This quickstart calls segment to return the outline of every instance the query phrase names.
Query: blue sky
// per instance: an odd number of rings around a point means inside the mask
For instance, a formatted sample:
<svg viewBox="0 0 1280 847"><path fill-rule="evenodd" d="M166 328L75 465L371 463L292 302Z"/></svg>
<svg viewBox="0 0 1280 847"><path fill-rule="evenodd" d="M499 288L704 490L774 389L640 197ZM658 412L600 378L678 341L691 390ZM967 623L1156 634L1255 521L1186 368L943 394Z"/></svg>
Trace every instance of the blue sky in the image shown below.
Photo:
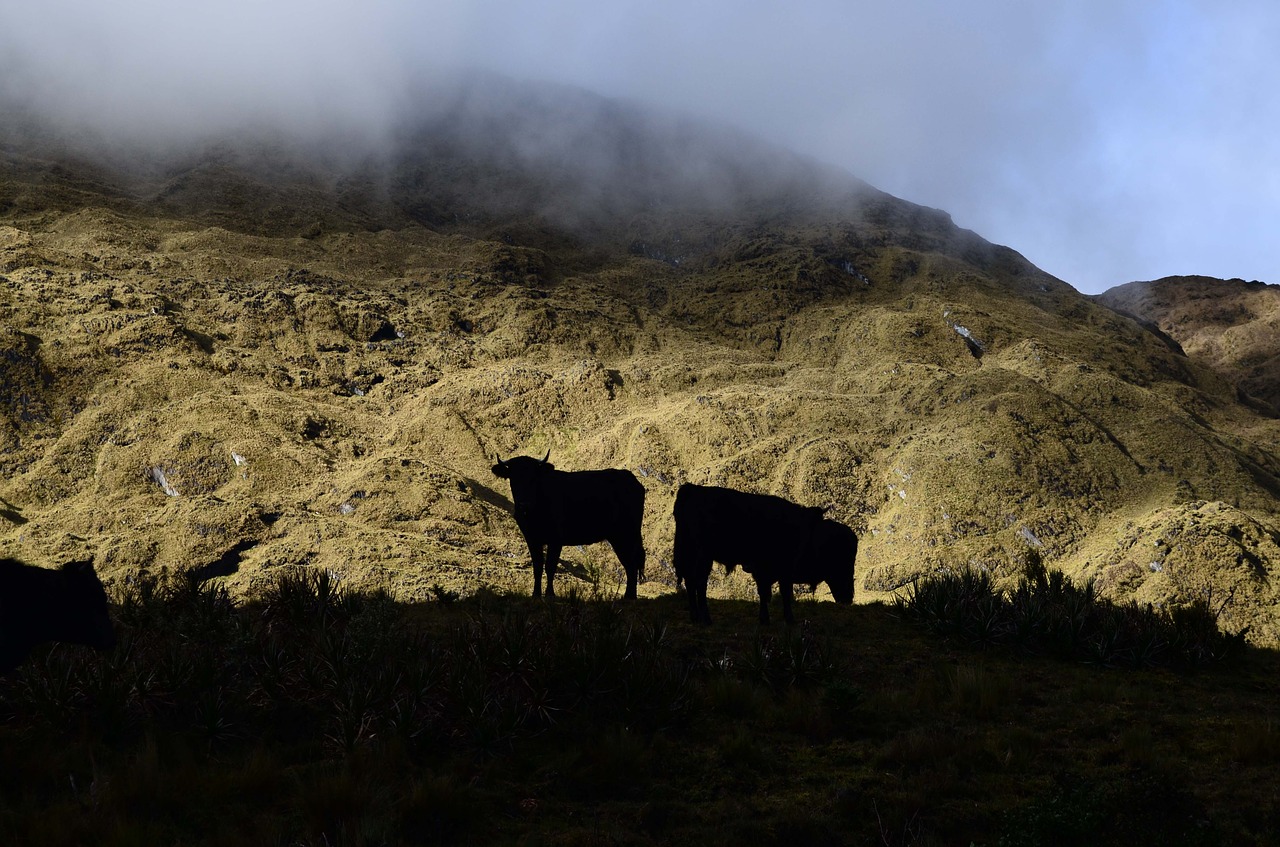
<svg viewBox="0 0 1280 847"><path fill-rule="evenodd" d="M521 77L565 83L727 122L841 167L897 196L949 211L958 224L1017 251L1086 293L1134 280L1186 273L1280 282L1280 8L1273 0L969 0L847 0L843 2L669 2L338 0L227 0L219 4L166 0L45 0L0 8L0 79L53 110L138 135L266 116L296 122L342 119L373 126L394 110L403 82L439 66L474 65Z"/></svg>

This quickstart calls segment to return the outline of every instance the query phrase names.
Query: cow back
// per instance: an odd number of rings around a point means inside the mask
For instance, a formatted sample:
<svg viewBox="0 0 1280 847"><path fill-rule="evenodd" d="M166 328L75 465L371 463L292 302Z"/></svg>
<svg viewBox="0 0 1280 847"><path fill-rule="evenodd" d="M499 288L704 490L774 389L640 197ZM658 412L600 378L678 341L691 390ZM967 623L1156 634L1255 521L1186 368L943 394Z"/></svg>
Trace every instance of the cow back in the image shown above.
<svg viewBox="0 0 1280 847"><path fill-rule="evenodd" d="M563 545L582 545L639 536L643 516L645 489L632 473L622 468L571 472L550 470L539 475L529 503L517 502L517 520L525 534L536 540Z"/></svg>
<svg viewBox="0 0 1280 847"><path fill-rule="evenodd" d="M674 511L677 527L703 555L729 566L740 566L756 575L767 576L789 570L809 545L815 530L822 520L822 510L798 505L778 496L750 493L721 487L684 484L678 491Z"/></svg>
<svg viewBox="0 0 1280 847"><path fill-rule="evenodd" d="M34 645L48 641L75 643L105 649L116 642L105 591L90 562L71 563L57 570L35 567L13 559L0 559L0 653L7 670L22 660Z"/></svg>

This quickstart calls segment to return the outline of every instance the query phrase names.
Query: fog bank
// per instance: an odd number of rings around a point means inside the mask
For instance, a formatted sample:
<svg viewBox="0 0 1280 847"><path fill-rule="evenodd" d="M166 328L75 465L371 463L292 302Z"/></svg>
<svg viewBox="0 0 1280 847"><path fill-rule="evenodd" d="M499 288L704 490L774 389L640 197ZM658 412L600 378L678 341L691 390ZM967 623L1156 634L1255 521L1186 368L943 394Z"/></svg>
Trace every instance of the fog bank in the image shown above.
<svg viewBox="0 0 1280 847"><path fill-rule="evenodd" d="M1280 127L1280 104L1269 91L1280 74L1280 9L1259 0L1242 0L1228 7L1168 2L1045 4L911 2L698 4L454 2L228 2L215 6L135 0L108 5L81 0L50 0L0 11L0 88L67 126L89 125L105 139L171 143L266 126L297 135L335 134L375 144L429 93L442 68L483 68L521 78L560 82L726 123L832 164L908 200L945 209L963 226L1020 251L1045 269L1090 292L1134 279L1186 273L1280 280L1280 248L1272 237L1280 221L1280 155L1269 141Z"/></svg>

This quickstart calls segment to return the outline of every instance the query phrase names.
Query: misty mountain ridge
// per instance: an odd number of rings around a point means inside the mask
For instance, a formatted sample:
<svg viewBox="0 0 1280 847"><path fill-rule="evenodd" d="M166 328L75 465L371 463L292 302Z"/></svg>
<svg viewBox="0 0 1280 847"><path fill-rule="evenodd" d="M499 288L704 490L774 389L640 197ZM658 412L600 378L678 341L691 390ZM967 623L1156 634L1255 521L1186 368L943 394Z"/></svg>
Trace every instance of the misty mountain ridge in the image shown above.
<svg viewBox="0 0 1280 847"><path fill-rule="evenodd" d="M417 93L404 119L363 133L335 130L311 136L282 128L246 127L238 132L156 146L121 142L86 128L64 134L31 114L10 122L0 140L12 153L52 147L59 150L57 173L41 177L41 168L54 162L29 161L33 179L56 184L61 177L92 181L105 197L166 213L221 214L228 222L277 235L313 234L317 223L377 229L416 223L438 228L511 226L533 217L596 243L664 234L674 226L788 219L843 209L846 216L866 202L892 200L853 176L727 128L606 99L575 88L521 83L483 75ZM325 220L305 222L279 208L290 201L303 208L327 205ZM29 196L19 211L75 202L46 194ZM200 190L213 189L219 203L211 207ZM242 196L231 189L238 182L246 190ZM926 211L949 223L945 212Z"/></svg>
<svg viewBox="0 0 1280 847"><path fill-rule="evenodd" d="M825 506L860 533L859 596L880 597L930 570L979 567L1012 581L1033 557L1096 584L1111 597L1164 604L1212 597L1225 625L1268 645L1280 641L1274 573L1280 568L1280 424L1169 328L1155 333L930 209L891 197L845 174L748 138L571 90L486 80L435 98L411 120L344 144L281 135L165 151L139 163L118 150L95 152L29 123L0 135L1 368L12 393L0 411L2 551L34 560L92 555L109 580L139 568L220 568L233 591L251 591L281 565L326 568L357 584L386 585L405 598L528 581L528 564L502 486L488 473L494 454L551 452L560 468L629 467L647 486L645 595L670 591L671 502L681 481L726 485ZM570 575L608 581L607 556L587 548L567 551ZM739 591L730 576L715 591Z"/></svg>

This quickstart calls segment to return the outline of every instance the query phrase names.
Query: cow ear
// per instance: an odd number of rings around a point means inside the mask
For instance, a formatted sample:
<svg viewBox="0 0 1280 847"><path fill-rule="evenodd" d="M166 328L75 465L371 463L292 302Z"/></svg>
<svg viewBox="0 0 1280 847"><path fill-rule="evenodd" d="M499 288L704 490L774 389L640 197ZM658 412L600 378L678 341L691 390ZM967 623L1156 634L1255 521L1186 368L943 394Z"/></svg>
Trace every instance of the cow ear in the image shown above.
<svg viewBox="0 0 1280 847"><path fill-rule="evenodd" d="M820 512L823 516L827 514L834 510L835 507L834 504L830 504L821 508Z"/></svg>

